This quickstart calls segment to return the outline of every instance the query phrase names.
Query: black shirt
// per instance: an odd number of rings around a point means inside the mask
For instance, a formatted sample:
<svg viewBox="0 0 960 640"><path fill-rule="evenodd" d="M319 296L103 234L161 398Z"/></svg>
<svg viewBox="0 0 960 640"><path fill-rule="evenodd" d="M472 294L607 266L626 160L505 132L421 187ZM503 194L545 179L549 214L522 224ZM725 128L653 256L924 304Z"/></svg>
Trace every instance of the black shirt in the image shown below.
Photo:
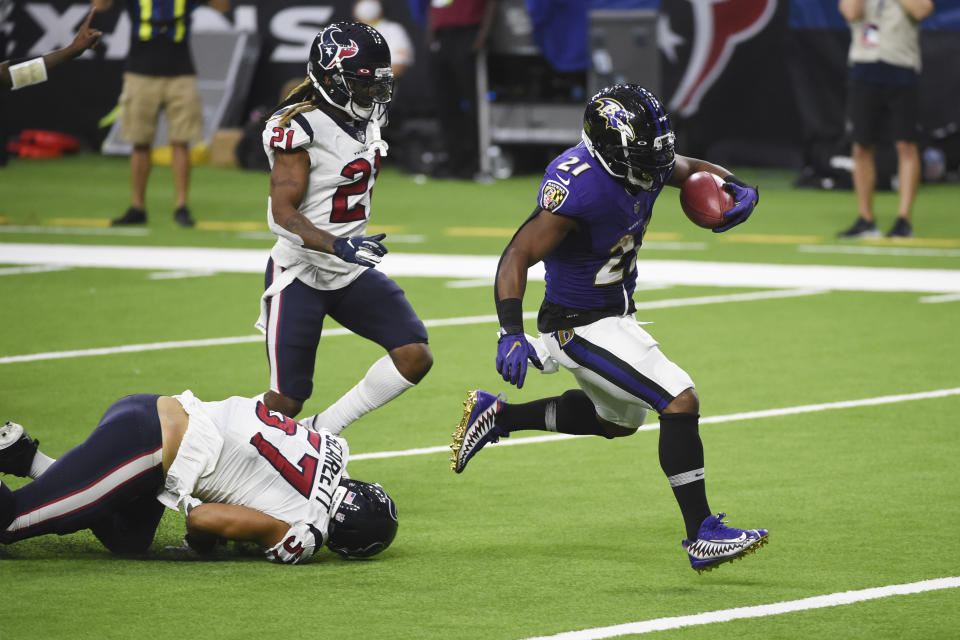
<svg viewBox="0 0 960 640"><path fill-rule="evenodd" d="M174 0L127 0L127 8L131 18L131 45L125 67L125 71L154 76L194 75L195 71L189 48L189 38L192 10L201 3L197 0L189 0L179 3Z"/></svg>

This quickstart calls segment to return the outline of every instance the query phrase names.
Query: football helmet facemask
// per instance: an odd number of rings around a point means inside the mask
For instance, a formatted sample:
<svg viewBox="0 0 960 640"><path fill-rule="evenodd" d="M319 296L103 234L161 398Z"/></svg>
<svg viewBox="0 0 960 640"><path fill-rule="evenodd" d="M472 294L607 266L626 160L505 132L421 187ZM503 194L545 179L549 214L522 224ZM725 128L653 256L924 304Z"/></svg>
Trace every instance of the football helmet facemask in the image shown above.
<svg viewBox="0 0 960 640"><path fill-rule="evenodd" d="M308 75L315 89L333 106L343 111L353 119L370 120L377 109L385 110L392 97L394 81L389 48L381 34L368 25L359 22L346 21L330 24L316 35L311 46L307 67Z"/></svg>
<svg viewBox="0 0 960 640"><path fill-rule="evenodd" d="M662 188L672 172L675 162L675 136L668 117L659 99L649 91L636 84L618 84L603 89L593 96L587 105L584 114L582 138L590 153L596 157L608 173L629 188L655 192Z"/></svg>
<svg viewBox="0 0 960 640"><path fill-rule="evenodd" d="M363 482L351 479L343 479L334 494L326 546L343 557L368 557L380 553L390 545L397 532L398 524L396 504L379 484Z"/></svg>

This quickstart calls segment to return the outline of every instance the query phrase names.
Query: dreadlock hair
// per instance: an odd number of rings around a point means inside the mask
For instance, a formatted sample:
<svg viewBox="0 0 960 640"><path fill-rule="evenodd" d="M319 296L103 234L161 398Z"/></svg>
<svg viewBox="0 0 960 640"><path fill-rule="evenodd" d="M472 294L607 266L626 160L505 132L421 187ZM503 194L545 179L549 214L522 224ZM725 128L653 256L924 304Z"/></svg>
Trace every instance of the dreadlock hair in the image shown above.
<svg viewBox="0 0 960 640"><path fill-rule="evenodd" d="M293 88L283 101L271 111L267 118L268 119L279 110L289 107L286 111L280 118L278 122L278 126L285 127L293 117L301 113L317 109L319 105L318 101L320 97L317 93L309 77L307 77L300 84Z"/></svg>

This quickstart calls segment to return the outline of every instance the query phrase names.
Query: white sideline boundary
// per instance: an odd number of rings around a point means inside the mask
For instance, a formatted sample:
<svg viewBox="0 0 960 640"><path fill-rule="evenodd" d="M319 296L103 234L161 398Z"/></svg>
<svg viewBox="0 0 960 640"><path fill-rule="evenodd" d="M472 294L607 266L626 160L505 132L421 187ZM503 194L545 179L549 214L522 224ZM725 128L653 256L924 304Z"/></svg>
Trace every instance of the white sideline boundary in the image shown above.
<svg viewBox="0 0 960 640"><path fill-rule="evenodd" d="M821 265L799 265L642 259L637 283L706 286L770 288L821 288L830 290L944 293L960 293L960 271L951 269L868 267ZM52 264L66 266L183 271L214 269L219 272L263 274L269 252L265 249L219 249L211 248L10 243L0 243L0 264ZM469 279L491 277L495 274L499 256L401 253L392 252L386 255L378 268L391 277L403 276ZM544 280L543 263L532 266L528 273L528 280Z"/></svg>
<svg viewBox="0 0 960 640"><path fill-rule="evenodd" d="M216 346L257 342L262 342L265 338L259 334L219 338L124 345L112 347L70 350L0 357L0 364L8 364L79 357L109 355L181 348ZM814 295L827 292L814 289L791 289L711 296L691 297L650 301L637 303L637 310L760 300ZM498 319L496 315L483 315L425 320L425 327L435 327L490 323L498 327ZM352 335L350 331L342 328L324 330L324 337ZM536 317L536 312L528 312L523 315L528 319Z"/></svg>
<svg viewBox="0 0 960 640"><path fill-rule="evenodd" d="M938 398L960 395L960 387L914 393L883 396L854 400L815 404L707 417L700 420L700 424L717 424L736 421L792 415L839 409L845 409ZM378 459L447 452L451 451L448 445L404 450L375 452L351 455L350 460ZM507 439L487 446L493 448L593 437L588 435L551 434L546 435ZM640 427L637 432L659 430L659 423L651 423Z"/></svg>
<svg viewBox="0 0 960 640"><path fill-rule="evenodd" d="M659 618L643 621L529 638L525 640L597 640L632 634L642 634L657 631L743 619L765 617L800 611L846 605L893 596L913 594L960 587L960 577L946 577L915 582L835 593L789 601L706 612L692 615Z"/></svg>

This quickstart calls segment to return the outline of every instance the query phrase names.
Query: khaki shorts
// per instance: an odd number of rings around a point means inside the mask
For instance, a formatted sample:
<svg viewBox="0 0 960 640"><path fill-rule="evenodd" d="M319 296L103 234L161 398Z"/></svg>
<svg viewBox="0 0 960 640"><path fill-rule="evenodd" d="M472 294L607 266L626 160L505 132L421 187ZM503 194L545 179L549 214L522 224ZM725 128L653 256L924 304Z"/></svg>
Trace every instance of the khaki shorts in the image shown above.
<svg viewBox="0 0 960 640"><path fill-rule="evenodd" d="M125 72L120 102L123 139L136 145L151 145L154 139L160 109L165 111L169 140L173 143L185 143L201 139L203 119L202 103L196 88L196 77L192 75L170 76L150 76Z"/></svg>

